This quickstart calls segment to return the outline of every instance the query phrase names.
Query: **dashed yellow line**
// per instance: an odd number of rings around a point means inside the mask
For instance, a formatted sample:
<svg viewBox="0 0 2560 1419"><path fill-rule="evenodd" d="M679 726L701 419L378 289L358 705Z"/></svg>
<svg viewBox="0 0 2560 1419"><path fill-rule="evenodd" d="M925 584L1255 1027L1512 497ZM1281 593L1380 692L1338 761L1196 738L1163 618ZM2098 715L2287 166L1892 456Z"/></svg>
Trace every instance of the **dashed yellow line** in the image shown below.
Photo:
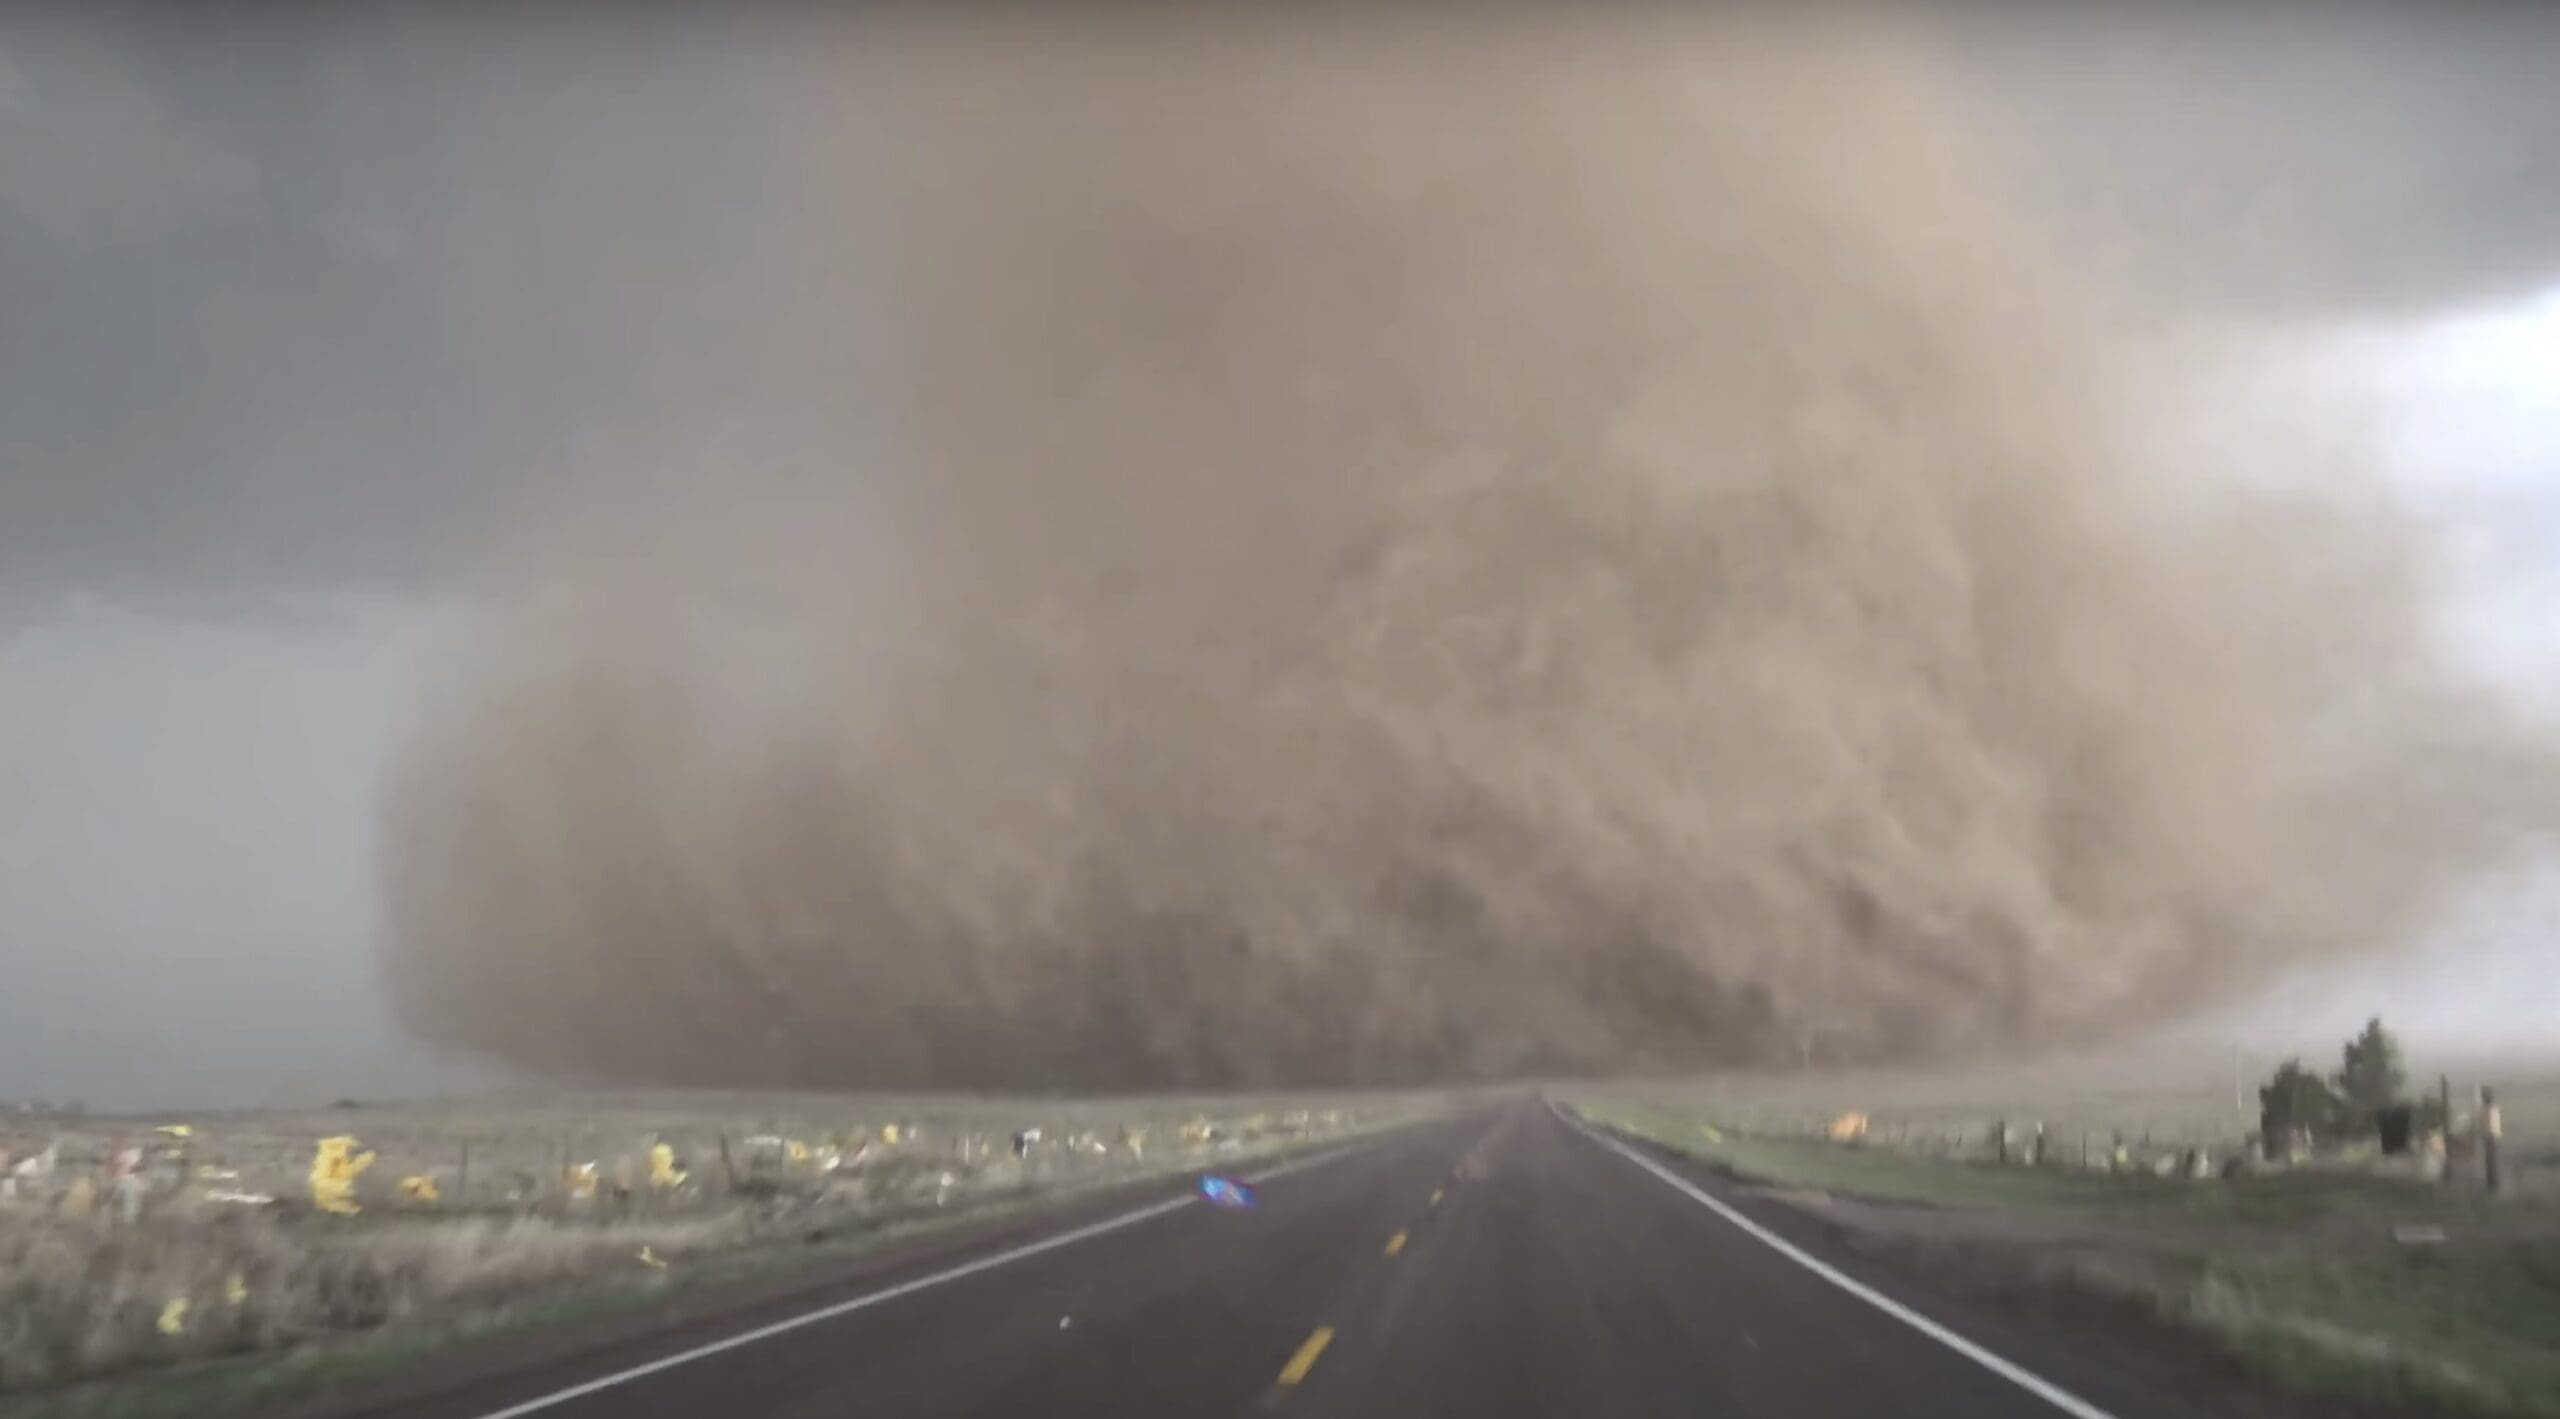
<svg viewBox="0 0 2560 1419"><path fill-rule="evenodd" d="M1408 1231L1400 1230L1391 1236L1385 1245L1383 1253L1386 1257L1396 1257L1404 1248L1408 1239Z"/></svg>
<svg viewBox="0 0 2560 1419"><path fill-rule="evenodd" d="M1277 1382L1282 1386L1294 1386L1301 1382L1311 1370L1333 1337L1334 1331L1329 1327L1318 1327L1304 1341L1280 1372Z"/></svg>
<svg viewBox="0 0 2560 1419"><path fill-rule="evenodd" d="M1441 1203L1444 1195L1444 1190L1435 1188L1430 1196L1430 1205L1435 1208Z"/></svg>

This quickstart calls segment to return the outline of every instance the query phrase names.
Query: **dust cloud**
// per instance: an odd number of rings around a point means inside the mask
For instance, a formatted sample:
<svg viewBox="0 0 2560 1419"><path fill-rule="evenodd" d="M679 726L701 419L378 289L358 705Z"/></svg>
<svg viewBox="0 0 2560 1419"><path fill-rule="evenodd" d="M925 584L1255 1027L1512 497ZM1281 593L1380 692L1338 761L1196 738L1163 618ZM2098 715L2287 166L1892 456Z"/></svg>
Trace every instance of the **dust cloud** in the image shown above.
<svg viewBox="0 0 2560 1419"><path fill-rule="evenodd" d="M2093 1044L2229 998L2302 961L2406 945L2456 891L2537 841L2550 768L2495 705L2436 667L2419 552L2348 465L2275 482L2171 462L2151 430L2175 416L2120 358L2103 307L2001 192L1918 46L1845 19L1276 20L1219 11L1116 21L874 20L843 56L846 135L810 137L811 189L872 213L896 367L889 432L827 479L727 467L672 494L589 496L450 665L386 794L387 974L406 1022L428 1040L579 1075L700 1084L1138 1087L1406 1081L1826 1058L1887 1063Z"/></svg>

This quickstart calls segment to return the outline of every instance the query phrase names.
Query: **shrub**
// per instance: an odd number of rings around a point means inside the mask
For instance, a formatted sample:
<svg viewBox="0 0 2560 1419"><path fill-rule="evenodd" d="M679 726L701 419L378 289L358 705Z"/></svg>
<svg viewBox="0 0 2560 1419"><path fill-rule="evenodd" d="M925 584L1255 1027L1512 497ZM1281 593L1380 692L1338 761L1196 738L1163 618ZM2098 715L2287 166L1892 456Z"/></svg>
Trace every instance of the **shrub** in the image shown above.
<svg viewBox="0 0 2560 1419"><path fill-rule="evenodd" d="M2261 1090L2261 1136L2268 1154L2275 1155L2296 1133L2316 1141L2326 1141L2339 1136L2347 1107L2327 1081L2303 1067L2298 1058L2285 1061Z"/></svg>

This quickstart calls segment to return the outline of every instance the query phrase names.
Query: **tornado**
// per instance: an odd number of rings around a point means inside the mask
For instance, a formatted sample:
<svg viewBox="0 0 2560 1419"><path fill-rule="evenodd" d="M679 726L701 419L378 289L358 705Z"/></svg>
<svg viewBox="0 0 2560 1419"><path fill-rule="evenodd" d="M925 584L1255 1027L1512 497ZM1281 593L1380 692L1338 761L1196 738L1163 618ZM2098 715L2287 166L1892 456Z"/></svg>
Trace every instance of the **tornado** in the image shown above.
<svg viewBox="0 0 2560 1419"><path fill-rule="evenodd" d="M1913 1063L2104 1044L2234 999L2303 964L2408 947L2447 905L2546 840L2551 755L2432 647L2426 548L2363 470L2206 466L2130 353L2122 313L2018 201L1928 45L1852 13L1261 13L1215 6L1172 11L890 11L849 21L828 47L828 122L789 139L813 221L852 234L843 269L876 297L860 333L778 309L776 340L877 344L865 426L823 467L594 481L558 497L437 663L382 792L383 971L404 1024L429 1042L563 1076L702 1086L1147 1089L1388 1084L1709 1068L1798 1058Z"/></svg>

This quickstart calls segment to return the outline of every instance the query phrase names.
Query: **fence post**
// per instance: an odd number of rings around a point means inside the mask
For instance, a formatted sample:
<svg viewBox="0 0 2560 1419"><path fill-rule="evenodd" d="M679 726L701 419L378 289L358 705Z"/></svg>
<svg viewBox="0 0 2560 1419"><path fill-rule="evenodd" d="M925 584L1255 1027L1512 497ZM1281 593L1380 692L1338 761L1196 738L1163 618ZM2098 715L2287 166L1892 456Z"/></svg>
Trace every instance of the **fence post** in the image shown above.
<svg viewBox="0 0 2560 1419"><path fill-rule="evenodd" d="M2438 1182L2443 1185L2452 1185L2454 1173L2451 1161L2452 1126L2451 1095L2449 1074L2439 1074L2439 1102L2440 1116L2438 1133L2442 1141L2441 1151L2443 1155L2438 1172Z"/></svg>
<svg viewBox="0 0 2560 1419"><path fill-rule="evenodd" d="M2494 1088L2483 1085L2480 1091L2480 1129L2486 1189L2493 1196L2501 1190L2500 1144L2502 1135L2502 1119L2496 1102Z"/></svg>

